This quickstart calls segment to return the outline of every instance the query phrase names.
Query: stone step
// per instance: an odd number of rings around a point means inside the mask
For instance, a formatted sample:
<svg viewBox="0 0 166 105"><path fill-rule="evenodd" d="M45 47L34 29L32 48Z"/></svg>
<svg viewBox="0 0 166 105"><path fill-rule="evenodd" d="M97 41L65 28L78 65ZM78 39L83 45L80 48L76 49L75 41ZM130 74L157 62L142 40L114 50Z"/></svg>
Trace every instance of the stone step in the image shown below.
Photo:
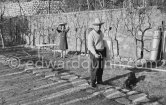
<svg viewBox="0 0 166 105"><path fill-rule="evenodd" d="M41 97L39 98L41 99L36 100L32 102L33 101L26 103L22 104L24 105L37 104L45 101L50 100L63 96L72 94L76 92L78 92L85 89L89 87L89 85L85 84L84 85L82 84L81 86L77 87L71 87L67 89L63 89L62 91L58 91L48 95Z"/></svg>
<svg viewBox="0 0 166 105"><path fill-rule="evenodd" d="M43 105L61 105L63 103L67 102L68 104L68 102L72 103L76 102L80 100L81 102L81 98L83 100L85 100L85 97L89 96L91 94L86 93L85 90L80 90L80 91L72 93L73 94L69 94L62 96L61 96L51 99L40 102L39 102L36 104Z"/></svg>
<svg viewBox="0 0 166 105"><path fill-rule="evenodd" d="M148 102L150 100L146 97L148 96L144 93L139 93L137 94L136 94L129 96L129 98L133 103L137 103L145 101L146 102Z"/></svg>
<svg viewBox="0 0 166 105"><path fill-rule="evenodd" d="M0 65L0 70L11 69L9 66L5 65L4 66L1 62Z"/></svg>
<svg viewBox="0 0 166 105"><path fill-rule="evenodd" d="M51 72L53 70L49 68L41 68L39 69L35 69L32 71L34 75L35 74L36 74L44 72Z"/></svg>
<svg viewBox="0 0 166 105"><path fill-rule="evenodd" d="M56 85L61 83L65 83L67 81L62 80L60 81L49 84L43 85L42 86L33 88L32 90L37 90L47 88L52 86L56 86ZM69 84L70 84L70 83L69 82Z"/></svg>
<svg viewBox="0 0 166 105"><path fill-rule="evenodd" d="M106 98L99 93L98 92L98 91L93 93L92 94L82 98L80 98L76 100L71 100L71 103L65 103L65 105L124 105L122 104L121 104L113 100L106 99ZM64 103L60 104L58 105L63 105ZM49 104L52 105L56 105L54 104Z"/></svg>
<svg viewBox="0 0 166 105"><path fill-rule="evenodd" d="M0 83L3 82L11 80L15 80L19 78L19 79L26 78L30 78L31 77L31 73L28 73L24 72L22 73L8 76L0 76Z"/></svg>
<svg viewBox="0 0 166 105"><path fill-rule="evenodd" d="M72 81L71 82L74 87L80 86L82 84L88 84L87 80L78 78L79 79L76 79Z"/></svg>
<svg viewBox="0 0 166 105"><path fill-rule="evenodd" d="M10 98L16 95L18 95L26 93L28 91L29 93L29 90L33 90L33 88L36 88L49 84L53 83L50 81L37 79L33 81L33 78L32 80L24 82L24 81L21 82L16 84L13 86L5 86L3 90L1 88L0 93L1 94L5 95L6 98ZM12 94L7 94L10 93ZM18 94L15 94L16 93Z"/></svg>
<svg viewBox="0 0 166 105"><path fill-rule="evenodd" d="M3 84L4 86L4 83L8 83L8 82L12 83L16 83L17 85L16 81L24 81L34 80L39 78L40 79L46 79L42 76L36 76L31 73L25 73L21 75L16 75L18 76L11 78L13 77L3 78L0 80L0 84ZM32 82L34 81L30 81ZM18 83L19 85L19 82Z"/></svg>
<svg viewBox="0 0 166 105"><path fill-rule="evenodd" d="M56 72L49 71L44 73L45 78L55 77L58 73Z"/></svg>
<svg viewBox="0 0 166 105"><path fill-rule="evenodd" d="M61 103L60 105L67 105L77 103L75 102L85 101L92 98L98 96L96 95L100 95L103 91L102 89L102 91L98 91L84 97L83 96L80 91L79 94L80 95L81 95L80 99L77 94L75 97L77 97L72 100L70 100L66 102ZM72 96L74 95L73 93Z"/></svg>
<svg viewBox="0 0 166 105"><path fill-rule="evenodd" d="M121 104L126 105L130 105L131 103L131 101L125 97L123 97L115 99L115 101Z"/></svg>
<svg viewBox="0 0 166 105"><path fill-rule="evenodd" d="M158 102L149 102L142 105L163 105Z"/></svg>
<svg viewBox="0 0 166 105"><path fill-rule="evenodd" d="M14 73L22 72L24 70L16 69L7 69L3 70L0 70L0 76L3 76Z"/></svg>
<svg viewBox="0 0 166 105"><path fill-rule="evenodd" d="M28 99L33 99L33 97L37 96L35 97L42 95L42 93L46 93L49 94L46 92L52 91L56 89L60 88L60 85L63 89L64 86L68 86L71 84L65 85L63 85L67 83L64 81L60 81L62 82L53 83L55 84L52 83L40 86L41 87L36 87L32 89L28 92L25 92L21 94L16 95L15 97L11 97L7 99L8 103L12 103L18 101L26 101Z"/></svg>
<svg viewBox="0 0 166 105"><path fill-rule="evenodd" d="M40 76L35 76L31 74L26 74L24 75L20 75L20 77L16 77L12 79L8 78L10 79L2 79L0 82L1 86L0 84L0 87L8 86L7 87L11 85L21 84L20 83L19 81L29 81L34 82L36 80L41 80L46 79L44 77Z"/></svg>
<svg viewBox="0 0 166 105"><path fill-rule="evenodd" d="M3 55L0 55L0 59L5 58L7 57Z"/></svg>
<svg viewBox="0 0 166 105"><path fill-rule="evenodd" d="M17 89L17 87L13 86L9 86L11 87L1 87L0 92L1 93L8 91L12 89L15 90L13 89Z"/></svg>
<svg viewBox="0 0 166 105"><path fill-rule="evenodd" d="M25 71L17 71L19 72L8 73L4 75L1 75L0 78L12 76L20 75L26 73Z"/></svg>
<svg viewBox="0 0 166 105"><path fill-rule="evenodd" d="M70 75L70 73L66 72L62 72L64 73L60 73L61 76Z"/></svg>
<svg viewBox="0 0 166 105"><path fill-rule="evenodd" d="M122 92L126 93L130 91L130 90L123 88L125 89L121 89ZM127 93L130 94L132 93Z"/></svg>
<svg viewBox="0 0 166 105"><path fill-rule="evenodd" d="M8 68L10 67L4 68L2 66L2 69L0 69L0 72L7 71L12 71L14 69Z"/></svg>
<svg viewBox="0 0 166 105"><path fill-rule="evenodd" d="M113 88L108 88L110 89L105 90L103 94L106 96L115 91L117 90Z"/></svg>
<svg viewBox="0 0 166 105"><path fill-rule="evenodd" d="M136 91L130 91L126 93L128 94L126 95L131 95L138 94L138 92Z"/></svg>
<svg viewBox="0 0 166 105"><path fill-rule="evenodd" d="M73 77L72 75L69 79L69 81L74 81L72 80L78 79L78 76L74 75Z"/></svg>
<svg viewBox="0 0 166 105"><path fill-rule="evenodd" d="M9 62L7 61L10 59L6 58L2 58L0 61L0 64L1 62L4 66L8 65Z"/></svg>
<svg viewBox="0 0 166 105"><path fill-rule="evenodd" d="M43 88L38 90L36 90L28 94L26 94L23 98L22 96L16 99L14 99L11 101L9 102L13 104L14 103L16 104L18 101L22 104L20 105L24 104L28 104L32 103L32 104L36 102L38 102L38 100L40 100L44 99L44 97L50 96L52 94L59 93L57 92L63 91L67 89L69 89L73 87L71 84L72 83L68 83L64 82L66 83L62 83L55 85L57 86L52 86L47 88Z"/></svg>
<svg viewBox="0 0 166 105"><path fill-rule="evenodd" d="M106 90L105 91L103 94L107 99L112 99L121 97L125 96L125 94L121 92L116 89L112 88Z"/></svg>
<svg viewBox="0 0 166 105"><path fill-rule="evenodd" d="M33 66L35 65L26 65L25 63L24 67L24 71L28 71L31 70L31 71L37 68Z"/></svg>
<svg viewBox="0 0 166 105"><path fill-rule="evenodd" d="M60 77L55 76L53 77L47 78L50 80L56 82L54 81L59 81L60 79Z"/></svg>
<svg viewBox="0 0 166 105"><path fill-rule="evenodd" d="M78 76L71 74L67 75L66 75L59 77L62 79L66 79L70 81L71 81L78 78Z"/></svg>

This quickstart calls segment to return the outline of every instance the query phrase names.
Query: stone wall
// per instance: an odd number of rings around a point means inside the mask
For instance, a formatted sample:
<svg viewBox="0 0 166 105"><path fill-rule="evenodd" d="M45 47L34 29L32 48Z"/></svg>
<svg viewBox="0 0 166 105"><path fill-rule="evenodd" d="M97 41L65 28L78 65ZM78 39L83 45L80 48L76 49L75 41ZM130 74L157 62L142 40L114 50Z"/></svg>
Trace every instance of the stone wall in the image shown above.
<svg viewBox="0 0 166 105"><path fill-rule="evenodd" d="M48 35L52 34L55 38L56 39L55 43L59 44L59 38L57 33L56 30L55 30L59 23L63 22L67 22L70 29L68 36L69 50L76 50L76 40L77 38L82 40L84 40L85 31L93 26L91 25L95 18L99 18L105 23L102 28L103 31L107 40L110 40L112 37L113 43L114 54L116 54L116 42L114 39L116 33L115 29L117 28L113 27L117 24L117 18L120 18L119 27L117 33L117 38L119 42L120 50L120 56L125 57L134 57L134 41L130 34L125 27L124 20L126 9L122 9L120 10L106 10L98 11L80 12L66 13L62 14L46 15L41 15L33 16L29 17L30 27L31 31L35 36L36 37L35 44L40 44L41 42L48 43ZM152 7L152 13L150 16L152 27L152 29L148 30L145 34L145 39L149 39L145 41L145 47L149 50L151 50L151 46L152 40L151 40L155 30L161 25L161 21L164 19L165 15L160 12L156 7ZM145 58L148 59L150 55L150 52L145 52ZM77 42L78 46L77 50L80 50L80 41ZM107 31L110 26L112 27L112 31ZM83 41L83 45L82 49L84 52L84 41ZM140 50L138 47L138 54L140 54ZM77 31L76 33L76 29L77 27ZM87 31L86 34L87 36Z"/></svg>
<svg viewBox="0 0 166 105"><path fill-rule="evenodd" d="M58 14L52 14L34 15L38 13L38 10L43 10L42 14L48 8L48 2L39 2L38 0L34 0L31 2L24 2L20 4L21 8L20 9L19 3L7 3L0 6L2 10L3 6L4 5L5 5L4 17L8 17L4 24L3 25L2 30L4 35L5 41L6 42L13 42L13 40L16 40L16 43L20 43L18 39L23 39L18 37L26 35L26 40L27 44L33 45L44 43L56 43L58 46L59 40L59 36L55 29L58 25L59 23L63 22L67 22L70 29L68 36L69 50L80 50L80 44L81 40L83 43L82 50L83 52L85 48L84 43L85 45L85 34L87 37L88 31L87 33L87 29L92 27L91 23L93 22L96 17L100 18L105 23L102 28L103 31L107 40L111 40L112 38L113 44L113 51L111 51L112 55L116 55L117 45L116 46L115 36L117 33L117 38L119 42L119 44L120 56L127 57L134 57L134 41L130 34L125 27L124 20L125 15L126 13L126 9L115 9L107 10L79 12L68 13ZM152 13L150 17L152 26L152 29L148 30L145 34L145 39L150 39L145 41L145 47L150 51L151 47L152 40L151 40L155 30L161 25L161 21L165 19L166 15L161 13L157 8L158 7L153 7L151 11L152 11ZM28 20L28 23L24 21L22 23L19 18L20 14L27 16ZM120 18L119 26L117 31L116 33L117 18ZM17 32L16 32L18 27L24 27L29 27L29 29L22 29ZM149 59L150 53L145 51L145 58ZM111 31L107 31L109 27L113 27ZM76 38L78 42L77 49L76 48ZM138 54L140 54L140 48L138 48Z"/></svg>
<svg viewBox="0 0 166 105"><path fill-rule="evenodd" d="M1 11L2 13L4 9L4 15L2 16L9 17L14 17L22 15L24 15L28 16L32 15L36 13L36 9L34 9L34 2L21 2L20 4L18 3L7 3L1 4L1 7L2 11Z"/></svg>
<svg viewBox="0 0 166 105"><path fill-rule="evenodd" d="M48 14L49 6L49 1L41 1L37 0L33 0L30 2L19 2L21 3L15 2L16 3L9 2L1 3L0 7L2 11L0 11L0 13L4 11L4 15L2 16L9 17L14 17L22 15L27 16L31 16L37 14ZM62 11L58 9L60 8L58 7L62 7L63 8L65 6L63 2L57 1L51 1L50 4L50 13L58 13Z"/></svg>

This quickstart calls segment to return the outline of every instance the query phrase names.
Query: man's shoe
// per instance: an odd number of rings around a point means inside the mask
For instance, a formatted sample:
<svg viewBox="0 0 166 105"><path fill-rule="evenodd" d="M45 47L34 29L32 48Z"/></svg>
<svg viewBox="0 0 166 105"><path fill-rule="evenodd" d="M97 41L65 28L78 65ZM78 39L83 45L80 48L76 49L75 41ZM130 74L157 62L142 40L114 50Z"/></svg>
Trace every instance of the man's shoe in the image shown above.
<svg viewBox="0 0 166 105"><path fill-rule="evenodd" d="M105 84L101 81L96 83L99 84L103 85Z"/></svg>
<svg viewBox="0 0 166 105"><path fill-rule="evenodd" d="M96 84L91 84L91 85L94 89L96 86Z"/></svg>

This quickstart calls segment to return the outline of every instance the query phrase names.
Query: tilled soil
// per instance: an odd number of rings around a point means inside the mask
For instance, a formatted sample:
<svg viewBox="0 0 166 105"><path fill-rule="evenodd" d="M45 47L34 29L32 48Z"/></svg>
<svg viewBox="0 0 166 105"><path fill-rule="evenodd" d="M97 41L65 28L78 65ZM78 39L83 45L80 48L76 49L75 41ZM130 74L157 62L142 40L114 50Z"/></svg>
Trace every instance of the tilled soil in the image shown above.
<svg viewBox="0 0 166 105"><path fill-rule="evenodd" d="M61 104L74 105L111 105L122 105L114 100L107 99L101 94L92 96L92 93L86 92L91 87L84 88L77 91L69 91L76 88L72 85L70 81L66 80L63 82L57 82L62 80L58 74L65 73L75 74L77 76L89 81L90 74L87 68L80 66L79 67L77 63L73 63L73 61L77 61L82 62L86 60L88 61L88 57L83 55L68 55L67 58L59 58L59 52L55 58L50 52L47 56L43 55L45 59L53 61L56 60L65 62L65 64L68 63L68 65L63 68L58 70L55 68L58 72L57 77L58 79L53 81L48 78L46 78L42 75L37 75L32 72L28 72L23 69L11 68L6 65L0 64L0 94L1 98L0 101L2 105L25 105L23 104L30 105L57 105ZM165 72L159 72L139 69L135 70L137 78L141 78L134 89L135 91L139 91L148 94L148 97L154 101L158 101L164 105L165 105L166 101L166 96L165 98L166 90L166 85L165 80L166 82ZM103 78L104 82L108 85L114 86L123 87L124 81L126 80L128 73L132 71L132 70L116 67L114 68L108 68L104 70ZM4 55L12 57L12 56L19 57L19 59L23 59L26 60L22 54L14 53L16 52L11 52L10 48L9 52L3 53ZM68 95L62 92L69 89ZM36 54L34 50L31 54ZM28 49L29 54L32 51Z"/></svg>

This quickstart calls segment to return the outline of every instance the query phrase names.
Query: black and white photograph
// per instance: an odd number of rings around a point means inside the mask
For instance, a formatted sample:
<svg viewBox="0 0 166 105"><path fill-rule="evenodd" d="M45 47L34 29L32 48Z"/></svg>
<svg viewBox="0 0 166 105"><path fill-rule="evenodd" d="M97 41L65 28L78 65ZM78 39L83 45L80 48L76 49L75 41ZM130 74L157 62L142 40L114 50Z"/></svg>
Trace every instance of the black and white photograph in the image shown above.
<svg viewBox="0 0 166 105"><path fill-rule="evenodd" d="M166 105L166 0L0 0L0 105Z"/></svg>

